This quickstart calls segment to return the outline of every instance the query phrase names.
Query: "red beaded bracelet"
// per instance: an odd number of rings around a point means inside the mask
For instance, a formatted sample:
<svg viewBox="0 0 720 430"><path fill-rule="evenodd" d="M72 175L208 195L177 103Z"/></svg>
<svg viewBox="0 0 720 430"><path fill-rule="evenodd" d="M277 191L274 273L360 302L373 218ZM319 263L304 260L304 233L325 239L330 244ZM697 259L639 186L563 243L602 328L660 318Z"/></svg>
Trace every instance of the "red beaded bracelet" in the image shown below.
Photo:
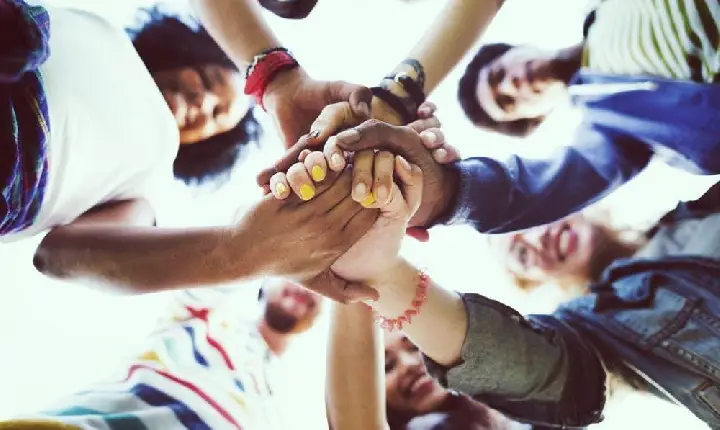
<svg viewBox="0 0 720 430"><path fill-rule="evenodd" d="M416 293L410 307L401 315L392 319L381 316L375 317L380 327L391 332L395 330L402 330L404 324L409 324L412 322L412 318L420 313L420 309L426 301L429 287L429 278L427 274L420 270L419 275L419 281L416 289Z"/></svg>
<svg viewBox="0 0 720 430"><path fill-rule="evenodd" d="M299 66L298 62L295 59L287 50L277 49L256 56L246 73L246 79L244 93L253 97L258 105L265 110L263 103L263 97L268 86L277 75L283 71L293 69Z"/></svg>

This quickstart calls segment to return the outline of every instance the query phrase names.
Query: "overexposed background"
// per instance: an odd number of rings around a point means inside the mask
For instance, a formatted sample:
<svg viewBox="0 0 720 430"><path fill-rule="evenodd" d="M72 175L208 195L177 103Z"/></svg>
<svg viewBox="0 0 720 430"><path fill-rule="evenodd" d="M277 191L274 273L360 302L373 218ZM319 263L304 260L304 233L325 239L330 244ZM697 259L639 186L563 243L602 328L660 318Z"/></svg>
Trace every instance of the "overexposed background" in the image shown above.
<svg viewBox="0 0 720 430"><path fill-rule="evenodd" d="M167 297L160 295L130 298L101 295L71 284L50 281L35 273L30 260L39 238L16 244L0 246L1 281L0 342L0 418L36 410L107 375L122 358L132 352L150 330ZM324 0L306 21L284 21L268 15L272 27L314 77L322 79L343 79L372 85L394 67L421 35L445 2L438 0L403 2L396 0ZM519 308L523 312L550 311L558 296L552 287L528 297L513 290L479 235L465 227L435 229L431 244L421 245L409 241L405 250L411 258L424 265L437 280L451 289L480 292ZM501 157L513 152L540 157L558 145L566 144L579 115L569 109L558 113L531 139L520 141L478 131L467 122L455 100L457 82L464 68L464 62L430 98L437 103L448 138L465 156L486 155ZM581 0L509 0L482 42L501 41L536 44L550 49L578 42L588 5ZM197 196L179 188L168 193L166 220L173 225L204 225L230 222L236 213L261 195L254 184L254 174L283 151L267 119L260 115L266 130L261 149L253 152L238 169L230 184L211 196ZM288 354L282 371L280 394L287 414L304 429L325 429L325 415L323 399L326 321L298 342ZM657 164L606 202L625 224L647 223L675 205L678 199L696 198L717 178L697 178ZM595 429L653 428L658 429L696 429L707 428L678 407L633 394L607 410L607 421ZM50 4L71 5L95 11L121 26L131 22L136 7L151 4L146 0L50 0ZM257 283L243 286L248 292L248 306L253 306ZM187 7L182 1L167 3L181 12Z"/></svg>

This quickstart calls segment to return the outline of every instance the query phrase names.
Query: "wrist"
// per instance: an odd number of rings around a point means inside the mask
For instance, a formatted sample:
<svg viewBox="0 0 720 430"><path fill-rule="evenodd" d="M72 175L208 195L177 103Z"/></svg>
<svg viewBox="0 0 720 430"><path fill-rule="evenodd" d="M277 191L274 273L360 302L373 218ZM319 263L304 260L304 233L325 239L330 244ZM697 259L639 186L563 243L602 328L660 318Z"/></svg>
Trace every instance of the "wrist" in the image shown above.
<svg viewBox="0 0 720 430"><path fill-rule="evenodd" d="M291 98L295 91L302 81L309 78L308 74L300 66L295 68L278 72L267 86L263 95L263 103L268 111L275 110L276 107L287 102L288 98Z"/></svg>
<svg viewBox="0 0 720 430"><path fill-rule="evenodd" d="M441 200L429 218L428 221L424 227L429 228L433 226L446 223L452 217L456 210L460 196L460 189L461 179L460 170L453 164L443 166L444 173L443 184L443 191L441 195Z"/></svg>
<svg viewBox="0 0 720 430"><path fill-rule="evenodd" d="M218 250L215 256L217 260L218 267L227 267L230 273L230 279L238 280L256 278L264 276L269 276L273 274L272 259L266 257L273 254L262 250L263 245L262 240L254 235L241 224L229 228L220 234Z"/></svg>

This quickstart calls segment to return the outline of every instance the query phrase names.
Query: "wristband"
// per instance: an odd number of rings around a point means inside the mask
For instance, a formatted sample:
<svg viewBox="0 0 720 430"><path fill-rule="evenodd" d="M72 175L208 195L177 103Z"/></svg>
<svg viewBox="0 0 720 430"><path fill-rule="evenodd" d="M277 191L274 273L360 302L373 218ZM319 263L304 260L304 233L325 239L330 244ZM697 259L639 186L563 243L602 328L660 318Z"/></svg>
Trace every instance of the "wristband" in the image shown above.
<svg viewBox="0 0 720 430"><path fill-rule="evenodd" d="M410 307L403 312L404 313L395 318L388 318L381 316L376 317L376 320L380 327L391 332L395 330L402 331L404 324L411 324L412 318L420 313L421 308L427 299L427 294L429 287L429 278L427 274L422 271L419 271L419 279L415 296L411 303Z"/></svg>
<svg viewBox="0 0 720 430"><path fill-rule="evenodd" d="M377 97L386 103L401 116L404 124L408 124L412 122L416 115L410 113L399 97L383 87L372 87L371 90L373 96Z"/></svg>
<svg viewBox="0 0 720 430"><path fill-rule="evenodd" d="M265 110L263 103L263 97L267 88L274 78L281 72L299 67L299 64L289 51L284 48L272 48L256 56L246 70L246 79L244 93L253 97L258 105Z"/></svg>
<svg viewBox="0 0 720 430"><path fill-rule="evenodd" d="M411 78L406 74L402 73L395 76L393 79L400 84L403 88L410 96L413 100L416 105L416 110L427 99L423 91L417 83L416 81Z"/></svg>

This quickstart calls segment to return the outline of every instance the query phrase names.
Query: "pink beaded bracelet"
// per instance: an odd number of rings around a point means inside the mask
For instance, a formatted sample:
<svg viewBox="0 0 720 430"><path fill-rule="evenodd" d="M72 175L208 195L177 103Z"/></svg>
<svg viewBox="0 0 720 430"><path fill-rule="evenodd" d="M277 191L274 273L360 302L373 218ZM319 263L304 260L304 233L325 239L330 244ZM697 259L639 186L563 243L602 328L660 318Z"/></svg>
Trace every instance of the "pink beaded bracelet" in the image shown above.
<svg viewBox="0 0 720 430"><path fill-rule="evenodd" d="M420 313L421 308L427 299L427 294L429 286L429 278L427 274L421 271L419 273L419 280L415 296L410 307L401 315L392 319L377 315L376 320L381 328L391 332L395 330L402 330L404 324L409 324L412 322L412 318Z"/></svg>

